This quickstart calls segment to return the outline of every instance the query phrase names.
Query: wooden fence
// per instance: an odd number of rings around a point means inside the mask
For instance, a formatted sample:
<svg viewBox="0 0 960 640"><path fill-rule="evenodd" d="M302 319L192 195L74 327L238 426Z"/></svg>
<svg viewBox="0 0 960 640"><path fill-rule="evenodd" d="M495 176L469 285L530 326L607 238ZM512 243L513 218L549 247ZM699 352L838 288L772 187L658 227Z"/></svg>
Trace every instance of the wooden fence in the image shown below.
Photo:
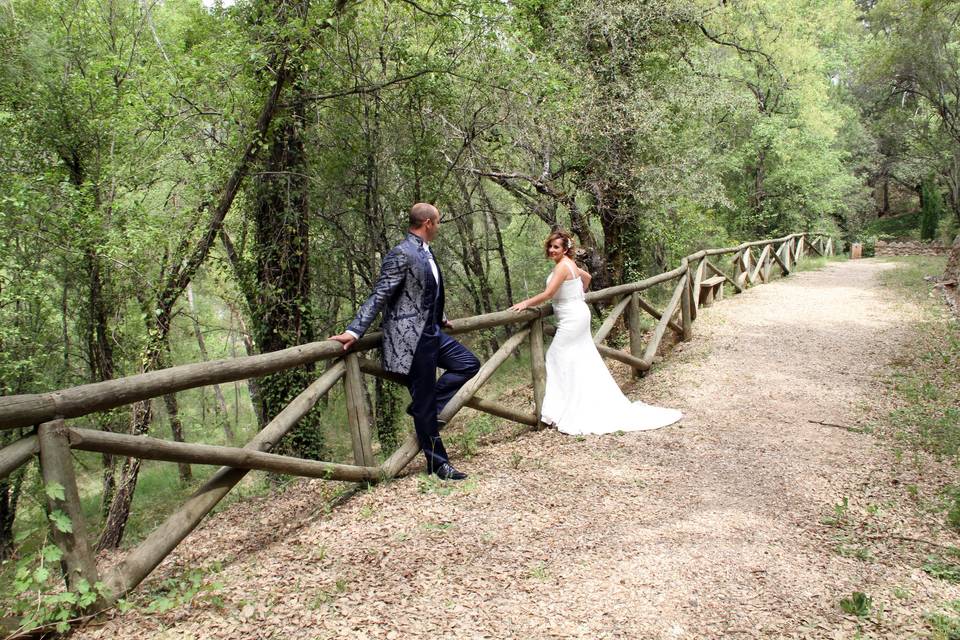
<svg viewBox="0 0 960 640"><path fill-rule="evenodd" d="M299 476L364 483L393 478L417 455L419 448L414 433L383 462L377 466L372 446L372 431L363 373L396 380L397 376L383 370L376 360L360 356L380 344L381 333L368 334L345 355L339 342L316 342L266 354L179 366L134 376L46 393L0 397L0 430L37 425L33 433L0 450L0 480L38 454L44 483L58 483L65 491L50 500L49 509L63 511L72 521L72 531L64 532L52 526L52 537L62 550L65 580L71 588L83 577L91 585L102 579L110 595L107 604L133 590L200 522L245 475L252 469ZM703 250L684 258L678 268L641 281L615 286L586 294L587 303L606 302L611 308L593 338L602 356L629 364L637 373L649 370L668 329L684 341L692 338L692 325L702 307L721 297L726 283L736 292L770 280L776 267L784 277L794 270L797 260L807 254L834 255L834 239L816 234L793 234L782 238L746 243L737 247ZM323 360L336 361L242 448L176 442L68 426L65 420L188 389L254 377ZM224 465L177 510L114 567L98 568L85 531L70 449L181 463ZM537 426L545 388L544 336L555 331L543 321L553 313L550 304L523 312L503 311L456 320L453 335L501 326L521 325L447 404L439 419L448 421L465 406L525 425ZM344 381L354 464L313 461L268 452L342 377ZM476 395L503 362L524 342L530 343L534 413L518 410ZM666 308L658 310L640 295L660 283L677 281ZM629 331L629 353L602 344L623 314ZM649 313L658 323L644 345L640 314ZM726 265L716 258L733 255Z"/></svg>

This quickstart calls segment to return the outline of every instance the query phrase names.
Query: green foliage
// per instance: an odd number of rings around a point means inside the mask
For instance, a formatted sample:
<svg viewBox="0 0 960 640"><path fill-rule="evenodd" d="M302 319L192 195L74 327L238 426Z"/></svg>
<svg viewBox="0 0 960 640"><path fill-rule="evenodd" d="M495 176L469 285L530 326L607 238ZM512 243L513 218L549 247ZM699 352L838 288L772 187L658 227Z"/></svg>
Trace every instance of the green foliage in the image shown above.
<svg viewBox="0 0 960 640"><path fill-rule="evenodd" d="M861 617L865 617L870 615L873 605L872 598L863 592L855 591L850 596L840 600L840 607L845 613Z"/></svg>
<svg viewBox="0 0 960 640"><path fill-rule="evenodd" d="M221 568L220 564L215 564L210 567L204 568L194 568L187 571L182 575L164 580L150 591L145 598L146 602L142 609L147 613L163 613L169 610L180 607L198 600L209 602L219 607L223 607L223 599L216 593L223 588L223 584L217 581L209 581L210 574L219 572Z"/></svg>
<svg viewBox="0 0 960 640"><path fill-rule="evenodd" d="M904 239L916 236L920 226L920 215L917 211L897 216L878 218L868 223L864 228L862 233L866 236L873 236L882 239Z"/></svg>
<svg viewBox="0 0 960 640"><path fill-rule="evenodd" d="M399 446L402 433L403 419L407 416L403 410L405 403L405 390L398 384L377 378L375 385L376 408L375 417L375 425L377 437L380 444L381 455L388 456Z"/></svg>
<svg viewBox="0 0 960 640"><path fill-rule="evenodd" d="M707 25L712 32L725 34L721 41L736 43L740 48L727 47L717 72L730 77L755 107L737 111L731 128L736 134L736 144L726 160L726 182L733 205L726 210L729 223L740 235L757 236L807 227L819 218L831 216L842 221L863 210L868 204L862 183L854 173L865 163L858 153L867 134L856 121L851 100L840 84L831 84L830 78L842 78L850 73L856 54L856 9L851 2L838 3L826 12L819 2L786 3L748 2L731 4L728 10L714 13Z"/></svg>
<svg viewBox="0 0 960 640"><path fill-rule="evenodd" d="M51 499L61 501L65 500L65 489L59 482L47 482L44 487L46 495Z"/></svg>
<svg viewBox="0 0 960 640"><path fill-rule="evenodd" d="M313 382L315 376L303 369L294 369L269 374L260 378L261 399L265 415L270 419L275 416ZM323 459L326 452L323 431L320 427L321 421L321 407L315 407L298 421L297 425L284 439L280 444L279 451L305 458L317 460Z"/></svg>
<svg viewBox="0 0 960 640"><path fill-rule="evenodd" d="M100 582L92 585L85 579L76 580L71 589L63 589L64 577L59 569L63 554L58 546L48 543L46 537L38 550L22 557L16 562L12 579L0 592L7 614L19 618L19 630L26 631L43 628L63 632L69 629L70 621L93 605L98 600L108 595L105 585ZM50 516L58 529L65 532L72 532L72 522L63 512L56 511ZM48 486L48 492L62 495L63 487Z"/></svg>
<svg viewBox="0 0 960 640"><path fill-rule="evenodd" d="M926 622L930 626L933 633L932 636L935 640L960 640L960 615L960 601L955 600L945 604L944 608L946 612L929 613L925 617Z"/></svg>
<svg viewBox="0 0 960 640"><path fill-rule="evenodd" d="M72 533L73 531L72 522L68 516L61 510L54 510L48 515L49 519L59 531L66 533Z"/></svg>
<svg viewBox="0 0 960 640"><path fill-rule="evenodd" d="M958 114L957 91L960 85L956 70L960 57L960 35L954 15L954 3L919 0L882 0L872 4L867 15L867 24L871 36L866 42L859 91L876 105L871 123L885 158L879 173L894 177L899 184L918 185L925 191L930 191L936 181L946 185L955 184L960 171L960 137L953 123ZM960 194L954 189L947 189L948 203L956 218L960 221ZM922 237L929 238L935 230L934 211L930 209Z"/></svg>
<svg viewBox="0 0 960 640"><path fill-rule="evenodd" d="M821 520L826 525L839 527L846 524L849 516L849 501L848 497L844 496L839 503L833 505L833 515L825 517Z"/></svg>
<svg viewBox="0 0 960 640"><path fill-rule="evenodd" d="M922 184L922 204L920 220L920 236L922 240L932 240L936 235L937 230L943 210L943 203L939 188L934 179L927 177Z"/></svg>
<svg viewBox="0 0 960 640"><path fill-rule="evenodd" d="M481 413L467 422L457 433L452 433L448 439L451 445L455 447L459 454L465 458L470 458L478 452L483 437L494 432L497 427L497 419L487 414Z"/></svg>
<svg viewBox="0 0 960 640"><path fill-rule="evenodd" d="M940 556L929 556L925 561L922 566L923 571L932 577L952 583L960 583L960 566L956 562L952 562Z"/></svg>

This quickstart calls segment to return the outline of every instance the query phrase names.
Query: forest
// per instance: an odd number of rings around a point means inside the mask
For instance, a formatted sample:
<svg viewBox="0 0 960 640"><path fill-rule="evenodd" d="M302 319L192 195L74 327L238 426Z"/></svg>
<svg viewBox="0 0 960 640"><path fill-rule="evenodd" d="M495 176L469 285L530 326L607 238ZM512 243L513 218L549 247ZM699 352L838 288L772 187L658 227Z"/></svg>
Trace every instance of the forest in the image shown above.
<svg viewBox="0 0 960 640"><path fill-rule="evenodd" d="M597 289L667 271L691 251L800 232L824 233L869 252L876 240L908 237L954 244L960 218L960 1L944 0L0 0L0 395L37 393L200 361L275 351L341 332L369 291L385 254L405 233L408 209L417 201L434 202L444 217L435 252L445 270L450 318L499 311L540 290L548 269L541 242L552 228L570 229ZM235 443L255 432L317 376L305 367L202 392L184 392L85 419L92 428L190 441ZM101 552L121 548L151 514L150 497L187 491L199 469L159 472L139 460L84 456L84 497ZM0 480L0 554L6 575L43 546L42 489L34 466ZM406 391L390 382L370 385L379 446L387 452L402 432ZM313 459L338 453L330 419L317 410L283 444L284 451ZM481 354L495 350L506 334L489 331L471 345ZM0 448L27 431L0 431Z"/></svg>

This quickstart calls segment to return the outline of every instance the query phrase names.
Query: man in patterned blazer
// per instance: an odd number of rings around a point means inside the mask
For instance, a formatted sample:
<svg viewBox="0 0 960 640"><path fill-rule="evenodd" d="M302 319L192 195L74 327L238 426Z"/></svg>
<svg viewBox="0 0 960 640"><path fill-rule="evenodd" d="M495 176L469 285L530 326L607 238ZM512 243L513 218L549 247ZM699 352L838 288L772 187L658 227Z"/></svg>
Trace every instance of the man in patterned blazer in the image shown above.
<svg viewBox="0 0 960 640"><path fill-rule="evenodd" d="M438 415L460 387L478 372L480 364L474 353L440 330L451 326L444 313L444 289L442 275L428 245L439 232L440 213L433 205L419 202L412 207L409 216L410 227L406 238L392 249L382 262L380 274L371 294L345 332L330 338L341 343L345 351L367 331L378 314L383 310L383 334L382 357L385 369L404 375L412 400L406 411L413 417L417 437L427 461L427 472L446 480L461 480L468 477L451 465L439 433ZM438 367L446 370L438 380L435 373Z"/></svg>

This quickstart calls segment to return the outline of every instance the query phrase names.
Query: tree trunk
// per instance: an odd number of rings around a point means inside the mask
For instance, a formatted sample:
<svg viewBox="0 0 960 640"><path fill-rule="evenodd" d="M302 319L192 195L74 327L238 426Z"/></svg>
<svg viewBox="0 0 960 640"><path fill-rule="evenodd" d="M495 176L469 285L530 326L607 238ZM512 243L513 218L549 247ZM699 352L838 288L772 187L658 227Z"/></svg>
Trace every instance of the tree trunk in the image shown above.
<svg viewBox="0 0 960 640"><path fill-rule="evenodd" d="M114 495L108 509L105 524L96 548L98 552L103 550L118 548L123 537L128 520L141 465L141 459L124 458L120 469L119 480L116 485ZM130 434L135 435L143 435L147 433L152 416L152 409L150 401L141 401L132 405L131 412L131 423Z"/></svg>
<svg viewBox="0 0 960 640"><path fill-rule="evenodd" d="M9 476L0 481L0 561L4 561L12 556L14 549L14 532L13 528L17 510L22 491L22 485L29 465L24 465ZM23 430L0 432L0 448L10 444L24 435Z"/></svg>
<svg viewBox="0 0 960 640"><path fill-rule="evenodd" d="M167 413L173 440L177 442L185 442L182 422L179 416L179 409L176 394L171 393L163 396L164 403ZM192 474L190 465L185 463L178 463L178 469L180 480L184 483L189 482L192 478Z"/></svg>
<svg viewBox="0 0 960 640"><path fill-rule="evenodd" d="M604 236L604 269L594 274L595 290L618 284L624 283L625 259L627 252L627 229L630 219L630 213L627 209L629 200L627 196L615 190L605 192L599 202L597 207Z"/></svg>
<svg viewBox="0 0 960 640"><path fill-rule="evenodd" d="M105 290L107 286L102 270L100 258L93 248L87 248L85 262L88 278L88 297L86 313L86 347L91 379L95 381L105 381L113 379L115 374L114 356L108 330L108 318L110 314L107 304ZM106 516L113 498L116 484L116 461L113 455L105 453L101 457L102 465L101 496L101 515ZM121 414L115 411L96 415L95 419L99 428L112 432L119 430L118 420Z"/></svg>
<svg viewBox="0 0 960 640"><path fill-rule="evenodd" d="M252 288L248 285L243 264L226 230L221 230L221 239L238 284L248 304L253 300ZM264 415L264 410L259 383L255 378L249 378L247 382L249 397L253 409L257 419L258 431L263 429L267 422ZM243 342L246 355L254 355L258 353L256 346L248 329L242 312L233 304L227 300L232 316L240 326L239 334Z"/></svg>
<svg viewBox="0 0 960 640"><path fill-rule="evenodd" d="M506 307L512 306L514 302L509 264L504 245L499 220L484 186L482 181L479 186L479 191L483 200L486 212L486 217L489 228L493 229L497 245L497 251L504 277L505 292L506 298Z"/></svg>
<svg viewBox="0 0 960 640"><path fill-rule="evenodd" d="M943 174L943 178L948 188L947 190L950 209L953 213L957 222L960 223L960 150L955 146L952 160L947 169Z"/></svg>
<svg viewBox="0 0 960 640"><path fill-rule="evenodd" d="M213 385L215 400L215 420L222 428L228 443L234 442L235 436L230 424L224 395L219 384ZM194 298L192 285L188 284L186 291L192 322L202 361L207 362L209 358L204 337L200 325Z"/></svg>
<svg viewBox="0 0 960 640"><path fill-rule="evenodd" d="M70 361L70 355L72 347L71 340L71 334L69 328L70 312L68 304L71 280L71 276L75 267L72 262L67 262L64 266L64 270L62 276L63 283L61 293L61 337L63 348L63 363L61 375L58 381L58 386L64 387L68 386L67 377L70 371L71 366Z"/></svg>
<svg viewBox="0 0 960 640"><path fill-rule="evenodd" d="M890 214L890 210L889 187L889 179L885 176L883 180L882 203L882 208L878 215L879 218Z"/></svg>
<svg viewBox="0 0 960 640"><path fill-rule="evenodd" d="M469 216L459 214L455 219L461 246L461 261L464 267L469 292L474 299L476 314L489 313L495 311L492 299L492 291L484 264L482 253L486 247L481 247L481 242L476 236L473 219ZM456 175L456 180L463 198L465 207L472 208L473 197L460 175ZM487 342L488 355L496 352L500 348L495 332L489 332ZM472 273L475 278L468 277Z"/></svg>
<svg viewBox="0 0 960 640"><path fill-rule="evenodd" d="M278 116L267 143L262 169L251 182L250 197L254 227L256 266L256 286L250 306L253 313L253 328L256 342L263 353L314 341L309 263L310 255L309 222L309 186L306 177L309 173L303 137L305 122L305 102L303 89L297 81L289 104ZM313 372L306 367L269 374L259 380L264 415L269 419L276 415L312 382ZM324 443L318 413L316 409L303 418L287 439L280 451L307 458L320 459L324 452Z"/></svg>
<svg viewBox="0 0 960 640"><path fill-rule="evenodd" d="M252 378L247 381L249 397L258 422L258 431L263 429L267 422L264 412L259 382L256 379ZM240 333L244 346L245 351L247 355L255 355L258 353L252 337L247 327L242 315L238 311L234 310L235 316L240 326Z"/></svg>

